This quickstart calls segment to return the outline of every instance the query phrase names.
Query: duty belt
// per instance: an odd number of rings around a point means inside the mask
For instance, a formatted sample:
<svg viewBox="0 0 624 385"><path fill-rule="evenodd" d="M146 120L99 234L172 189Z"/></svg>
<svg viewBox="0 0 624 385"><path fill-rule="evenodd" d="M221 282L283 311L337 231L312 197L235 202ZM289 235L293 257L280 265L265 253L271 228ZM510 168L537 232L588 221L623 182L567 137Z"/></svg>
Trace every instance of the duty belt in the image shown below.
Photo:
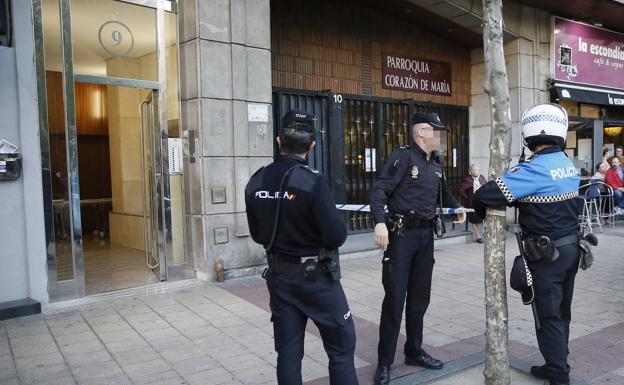
<svg viewBox="0 0 624 385"><path fill-rule="evenodd" d="M296 257L274 253L267 256L269 266L268 270L276 274L301 274L308 280L313 281L324 280L329 281L329 277L322 270L318 256L306 256Z"/></svg>
<svg viewBox="0 0 624 385"><path fill-rule="evenodd" d="M386 220L390 226L391 230L396 227L405 229L420 228L430 228L434 226L435 222L434 220L427 220L421 219L413 215L407 215L395 213L388 213Z"/></svg>
<svg viewBox="0 0 624 385"><path fill-rule="evenodd" d="M523 236L524 246L526 253L525 258L530 262L537 262L542 260L551 261L556 260L559 256L557 249L560 247L571 244L578 244L579 238L578 234L574 233L553 241L546 236L526 235Z"/></svg>

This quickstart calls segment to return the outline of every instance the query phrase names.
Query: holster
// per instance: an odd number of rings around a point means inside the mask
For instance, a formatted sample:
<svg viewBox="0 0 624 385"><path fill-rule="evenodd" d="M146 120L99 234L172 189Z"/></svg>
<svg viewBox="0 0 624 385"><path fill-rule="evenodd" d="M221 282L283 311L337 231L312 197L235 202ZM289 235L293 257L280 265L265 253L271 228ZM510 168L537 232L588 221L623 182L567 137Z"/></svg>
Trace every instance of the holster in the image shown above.
<svg viewBox="0 0 624 385"><path fill-rule="evenodd" d="M536 262L541 260L552 261L556 260L559 256L559 253L553 241L547 236L543 236L529 235L524 240L525 249L527 253L527 260L530 262Z"/></svg>
<svg viewBox="0 0 624 385"><path fill-rule="evenodd" d="M341 277L341 271L340 266L339 253L338 249L331 249L321 248L319 251L319 263L322 271L326 273L332 281L338 281Z"/></svg>

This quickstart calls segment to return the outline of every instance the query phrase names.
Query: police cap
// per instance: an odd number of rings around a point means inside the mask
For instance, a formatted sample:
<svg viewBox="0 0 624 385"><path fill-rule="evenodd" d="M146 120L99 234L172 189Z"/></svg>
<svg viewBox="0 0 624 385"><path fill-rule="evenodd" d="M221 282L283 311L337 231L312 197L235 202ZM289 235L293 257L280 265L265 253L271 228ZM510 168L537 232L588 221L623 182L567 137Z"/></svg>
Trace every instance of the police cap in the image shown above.
<svg viewBox="0 0 624 385"><path fill-rule="evenodd" d="M522 300L525 305L531 304L534 300L534 289L532 280L532 276L525 259L521 256L517 256L514 261L510 276L510 286L515 290L521 293Z"/></svg>
<svg viewBox="0 0 624 385"><path fill-rule="evenodd" d="M412 119L412 124L425 123L429 124L436 130L445 130L446 127L441 120L437 113L418 112L413 114Z"/></svg>
<svg viewBox="0 0 624 385"><path fill-rule="evenodd" d="M313 121L311 114L305 111L296 109L290 111L285 114L282 120L282 128L292 128L296 130L300 130L312 133L314 132L314 128Z"/></svg>

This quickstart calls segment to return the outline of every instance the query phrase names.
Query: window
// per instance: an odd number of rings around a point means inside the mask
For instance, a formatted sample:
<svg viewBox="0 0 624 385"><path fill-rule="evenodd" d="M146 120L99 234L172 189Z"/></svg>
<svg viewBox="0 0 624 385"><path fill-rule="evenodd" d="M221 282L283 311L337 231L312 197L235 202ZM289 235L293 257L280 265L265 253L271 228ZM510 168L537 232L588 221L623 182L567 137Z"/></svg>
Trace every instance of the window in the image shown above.
<svg viewBox="0 0 624 385"><path fill-rule="evenodd" d="M11 17L10 0L0 0L0 46L4 46L8 47L12 46L12 32Z"/></svg>

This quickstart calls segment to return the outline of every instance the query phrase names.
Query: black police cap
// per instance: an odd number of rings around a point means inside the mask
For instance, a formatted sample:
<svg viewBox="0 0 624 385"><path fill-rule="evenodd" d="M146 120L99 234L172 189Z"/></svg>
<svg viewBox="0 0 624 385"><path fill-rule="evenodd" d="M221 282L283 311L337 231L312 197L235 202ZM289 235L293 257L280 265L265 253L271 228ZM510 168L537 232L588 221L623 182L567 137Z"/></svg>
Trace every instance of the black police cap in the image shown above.
<svg viewBox="0 0 624 385"><path fill-rule="evenodd" d="M434 129L439 130L445 130L446 127L441 120L437 113L424 113L418 112L413 114L412 119L412 124L425 123L430 124Z"/></svg>
<svg viewBox="0 0 624 385"><path fill-rule="evenodd" d="M515 290L521 293L522 300L525 305L531 304L534 300L534 290L531 273L526 263L525 259L521 256L517 256L514 261L510 276L510 286Z"/></svg>
<svg viewBox="0 0 624 385"><path fill-rule="evenodd" d="M311 114L305 111L296 109L290 111L285 114L282 120L282 128L291 128L308 132L313 133L314 129L313 120Z"/></svg>

